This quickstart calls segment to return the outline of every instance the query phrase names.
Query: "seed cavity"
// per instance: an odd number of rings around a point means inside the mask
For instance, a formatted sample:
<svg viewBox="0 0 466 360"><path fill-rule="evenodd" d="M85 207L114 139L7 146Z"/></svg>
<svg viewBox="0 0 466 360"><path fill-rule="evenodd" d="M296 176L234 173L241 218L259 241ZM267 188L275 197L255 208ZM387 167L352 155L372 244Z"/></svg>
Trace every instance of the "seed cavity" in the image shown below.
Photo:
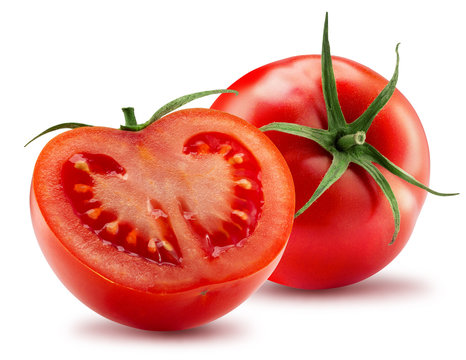
<svg viewBox="0 0 466 360"><path fill-rule="evenodd" d="M62 169L62 186L76 214L81 220L84 226L95 233L102 241L104 245L111 245L119 252L123 252L131 256L140 257L148 261L161 265L167 265L172 266L180 264L182 260L177 239L174 233L167 214L159 203L150 199L147 204L149 214L155 223L151 231L158 229L161 240L152 236L141 233L138 229L129 223L121 220L116 211L104 209L105 207L94 195L94 176L101 175L108 177L115 177L125 180L129 174L113 159L106 155L85 153L79 153L72 156L64 165Z"/></svg>

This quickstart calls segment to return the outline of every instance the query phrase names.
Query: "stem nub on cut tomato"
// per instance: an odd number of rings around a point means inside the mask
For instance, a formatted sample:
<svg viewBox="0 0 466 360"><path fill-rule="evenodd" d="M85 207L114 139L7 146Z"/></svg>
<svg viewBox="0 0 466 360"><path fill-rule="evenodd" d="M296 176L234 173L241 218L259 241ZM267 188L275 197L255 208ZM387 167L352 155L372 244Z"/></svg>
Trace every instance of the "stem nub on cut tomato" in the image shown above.
<svg viewBox="0 0 466 360"><path fill-rule="evenodd" d="M227 93L237 94L237 91L228 89L218 89L214 90L211 90L194 93L182 96L173 100L166 104L156 111L148 121L138 124L135 117L134 108L130 107L122 108L125 119L125 125L120 126L120 130L135 131L139 131L144 129L151 124L184 105L192 101L209 95ZM38 138L53 131L63 129L73 129L83 127L90 127L94 125L88 125L88 124L72 122L68 122L55 125L45 130L33 138L24 145L25 147Z"/></svg>
<svg viewBox="0 0 466 360"><path fill-rule="evenodd" d="M365 142L366 134L370 128L373 120L387 103L395 91L398 78L399 59L398 43L395 50L397 57L395 70L390 81L369 106L364 113L351 123L346 122L339 102L328 37L328 14L326 14L324 26L321 61L322 75L322 88L327 112L328 126L327 130L313 128L293 123L275 122L263 126L259 129L263 131L277 131L303 137L314 141L334 157L330 167L319 185L307 203L296 212L295 217L299 216L305 211L328 189L344 174L350 163L354 163L365 169L381 188L390 204L395 224L395 229L390 244L394 242L400 229L400 214L397 200L387 180L374 164L378 164L400 178L432 194L440 196L447 196L458 195L458 193L443 193L435 191L426 186L382 155L376 148Z"/></svg>

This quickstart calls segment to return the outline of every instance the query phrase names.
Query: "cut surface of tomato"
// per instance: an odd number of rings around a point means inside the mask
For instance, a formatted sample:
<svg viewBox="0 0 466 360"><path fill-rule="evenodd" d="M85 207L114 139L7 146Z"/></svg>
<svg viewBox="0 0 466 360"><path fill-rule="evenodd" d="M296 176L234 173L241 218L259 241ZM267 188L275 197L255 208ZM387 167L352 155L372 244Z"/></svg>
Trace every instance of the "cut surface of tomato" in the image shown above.
<svg viewBox="0 0 466 360"><path fill-rule="evenodd" d="M43 252L59 277L75 295L99 313L122 323L146 329L177 329L195 326L223 315L241 302L265 280L278 262L290 232L294 208L294 190L291 176L284 160L271 141L256 128L233 116L213 110L191 109L172 113L138 133L98 127L81 128L63 133L48 143L37 160L32 182L31 207L34 226Z"/></svg>

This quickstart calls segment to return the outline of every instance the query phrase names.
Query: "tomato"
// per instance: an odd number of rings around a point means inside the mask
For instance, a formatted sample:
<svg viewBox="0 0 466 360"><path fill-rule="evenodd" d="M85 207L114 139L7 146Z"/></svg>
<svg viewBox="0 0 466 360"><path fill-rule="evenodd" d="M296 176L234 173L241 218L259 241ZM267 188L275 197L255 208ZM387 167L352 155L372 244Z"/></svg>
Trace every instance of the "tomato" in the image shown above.
<svg viewBox="0 0 466 360"><path fill-rule="evenodd" d="M303 213L296 218L290 239L284 255L270 280L293 287L309 289L331 288L351 284L364 279L379 271L394 259L404 246L409 238L426 196L425 191L393 175L381 166L376 165L390 185L399 204L400 226L396 240L390 246L390 240L394 231L393 217L389 203L381 189L371 176L358 165L351 163L345 173ZM320 129L328 129L327 114L322 85L321 55L310 55L289 58L266 65L247 74L229 87L240 92L237 97L221 95L212 107L241 117L258 127L275 122L293 123ZM375 118L367 134L366 142L379 150L384 156L426 185L429 180L429 148L422 125L413 107L399 91L395 90L387 104ZM324 176L332 161L332 156L313 141L280 132L266 132L284 156L291 170L296 190L296 205L298 210L309 200ZM340 57L332 57L334 74L338 98L346 122L350 124L363 113L387 84L387 80L372 70L356 62Z"/></svg>
<svg viewBox="0 0 466 360"><path fill-rule="evenodd" d="M125 131L100 127L82 127L62 133L50 141L39 155L33 174L30 202L33 225L42 251L58 277L73 294L97 313L123 324L147 330L172 330L194 327L218 318L239 305L271 274L284 250L292 226L294 207L294 189L291 175L284 159L270 140L255 127L232 115L208 109L189 109L171 113L140 131Z"/></svg>

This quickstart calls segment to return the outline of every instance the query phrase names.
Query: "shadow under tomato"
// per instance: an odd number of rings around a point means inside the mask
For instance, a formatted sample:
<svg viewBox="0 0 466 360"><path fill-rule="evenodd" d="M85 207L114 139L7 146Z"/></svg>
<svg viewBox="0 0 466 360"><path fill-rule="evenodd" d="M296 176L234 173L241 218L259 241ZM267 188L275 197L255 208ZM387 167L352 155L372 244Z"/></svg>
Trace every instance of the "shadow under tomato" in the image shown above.
<svg viewBox="0 0 466 360"><path fill-rule="evenodd" d="M211 339L219 339L226 338L231 339L246 336L247 332L246 329L241 327L236 323L227 318L222 318L208 324L198 327L190 329L175 331L148 331L134 328L119 324L101 317L96 316L76 324L72 330L76 335L82 337L102 340L121 341L155 342L160 341L167 343L171 341L178 344L180 340L185 341L193 341Z"/></svg>
<svg viewBox="0 0 466 360"><path fill-rule="evenodd" d="M400 298L424 296L433 291L432 287L421 279L378 275L355 284L338 288L319 290L307 290L292 288L268 281L253 295L258 298L264 298L280 300L293 299L301 300L305 299L309 300L344 301L352 300L363 301L367 300L371 301L379 299L387 300L387 298Z"/></svg>

